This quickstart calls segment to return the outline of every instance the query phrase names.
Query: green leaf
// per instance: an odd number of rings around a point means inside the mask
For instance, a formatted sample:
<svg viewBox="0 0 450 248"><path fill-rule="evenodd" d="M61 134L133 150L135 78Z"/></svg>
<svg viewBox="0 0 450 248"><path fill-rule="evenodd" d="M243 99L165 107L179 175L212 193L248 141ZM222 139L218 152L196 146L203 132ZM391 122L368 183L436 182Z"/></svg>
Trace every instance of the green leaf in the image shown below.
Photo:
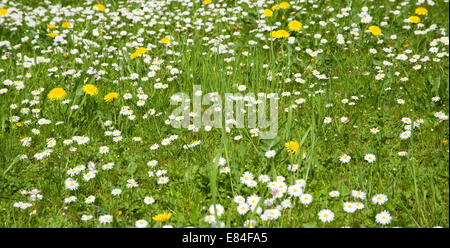
<svg viewBox="0 0 450 248"><path fill-rule="evenodd" d="M11 169L13 165L17 163L19 160L19 159L17 156L11 163L8 167L4 172L4 174L5 176L7 172Z"/></svg>
<svg viewBox="0 0 450 248"><path fill-rule="evenodd" d="M136 171L137 167L137 164L133 161L128 165L127 170L128 174L132 176Z"/></svg>
<svg viewBox="0 0 450 248"><path fill-rule="evenodd" d="M276 136L276 137L272 139L268 139L262 140L263 146L262 144L261 148L266 151L269 150L276 145L281 141L281 138L278 136Z"/></svg>
<svg viewBox="0 0 450 248"><path fill-rule="evenodd" d="M80 96L84 95L83 90L83 85L81 84L77 87L76 92L76 96Z"/></svg>
<svg viewBox="0 0 450 248"><path fill-rule="evenodd" d="M317 227L317 223L315 222L312 222L308 223L304 223L302 226L305 228L316 228Z"/></svg>

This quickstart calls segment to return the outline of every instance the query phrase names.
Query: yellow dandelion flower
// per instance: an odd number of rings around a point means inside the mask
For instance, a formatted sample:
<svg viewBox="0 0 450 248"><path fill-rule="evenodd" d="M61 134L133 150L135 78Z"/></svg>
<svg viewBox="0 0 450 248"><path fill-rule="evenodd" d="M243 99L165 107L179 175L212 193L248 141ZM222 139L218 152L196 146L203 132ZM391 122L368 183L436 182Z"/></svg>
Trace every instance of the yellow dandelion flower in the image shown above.
<svg viewBox="0 0 450 248"><path fill-rule="evenodd" d="M285 30L278 30L276 31L272 31L271 36L272 34L272 37L277 39L278 38L285 38L289 37L289 33Z"/></svg>
<svg viewBox="0 0 450 248"><path fill-rule="evenodd" d="M112 101L117 98L118 98L119 94L116 92L110 92L112 93L107 93L109 94L105 95L104 100L107 102Z"/></svg>
<svg viewBox="0 0 450 248"><path fill-rule="evenodd" d="M290 21L288 24L288 26L289 30L293 31L297 31L296 32L302 29L302 23L298 21L297 21L293 20L295 21Z"/></svg>
<svg viewBox="0 0 450 248"><path fill-rule="evenodd" d="M282 9L286 9L290 8L290 4L287 2L281 2L279 5L280 8Z"/></svg>
<svg viewBox="0 0 450 248"><path fill-rule="evenodd" d="M48 36L52 38L54 38L59 35L56 33L49 33Z"/></svg>
<svg viewBox="0 0 450 248"><path fill-rule="evenodd" d="M1 8L0 11L0 16L3 16L7 14L8 12L8 10L4 8Z"/></svg>
<svg viewBox="0 0 450 248"><path fill-rule="evenodd" d="M85 84L87 85L83 86L83 91L87 94L93 96L98 94L98 88L95 86L91 84Z"/></svg>
<svg viewBox="0 0 450 248"><path fill-rule="evenodd" d="M143 47L141 47L139 48L129 56L133 59L146 52L147 50L147 49Z"/></svg>
<svg viewBox="0 0 450 248"><path fill-rule="evenodd" d="M165 222L169 220L171 218L172 214L173 213L169 213L163 212L165 213L157 215L151 218L154 220L160 222Z"/></svg>
<svg viewBox="0 0 450 248"><path fill-rule="evenodd" d="M274 16L273 15L273 11L272 11L269 9L265 9L264 11L264 15L268 17Z"/></svg>
<svg viewBox="0 0 450 248"><path fill-rule="evenodd" d="M285 30L281 29L282 30L278 30L278 32L281 36L283 38L288 38L289 37L289 33Z"/></svg>
<svg viewBox="0 0 450 248"><path fill-rule="evenodd" d="M292 153L295 154L298 152L299 147L299 143L295 141L292 141L285 143L285 147L287 151Z"/></svg>
<svg viewBox="0 0 450 248"><path fill-rule="evenodd" d="M47 24L47 28L51 30L56 28L56 26L55 25Z"/></svg>
<svg viewBox="0 0 450 248"><path fill-rule="evenodd" d="M70 22L66 21L64 22L63 22L61 26L63 26L61 27L68 29L66 28L71 28L72 26L72 24Z"/></svg>
<svg viewBox="0 0 450 248"><path fill-rule="evenodd" d="M48 98L53 101L54 100L60 100L64 99L67 95L66 91L64 89L60 88L55 88L51 90L48 95Z"/></svg>
<svg viewBox="0 0 450 248"><path fill-rule="evenodd" d="M374 35L377 36L381 34L381 29L377 26L369 26L369 30L373 36Z"/></svg>
<svg viewBox="0 0 450 248"><path fill-rule="evenodd" d="M166 37L165 37L161 39L160 42L166 44L168 44L170 41L170 39Z"/></svg>
<svg viewBox="0 0 450 248"><path fill-rule="evenodd" d="M105 10L105 6L101 4L96 4L92 7L95 7L93 8L99 11L104 11Z"/></svg>
<svg viewBox="0 0 450 248"><path fill-rule="evenodd" d="M415 10L415 14L420 15L426 15L428 14L428 10L426 8L420 7Z"/></svg>
<svg viewBox="0 0 450 248"><path fill-rule="evenodd" d="M281 33L280 35L278 31L272 31L271 35L273 39L274 38L277 39L278 38L282 38Z"/></svg>
<svg viewBox="0 0 450 248"><path fill-rule="evenodd" d="M212 2L212 0L204 0L204 4L211 4Z"/></svg>
<svg viewBox="0 0 450 248"><path fill-rule="evenodd" d="M280 8L280 7L276 5L272 7L272 9L273 11L281 9Z"/></svg>
<svg viewBox="0 0 450 248"><path fill-rule="evenodd" d="M141 54L145 53L147 50L146 48L142 47L138 48L136 51L136 53Z"/></svg>
<svg viewBox="0 0 450 248"><path fill-rule="evenodd" d="M414 23L419 23L421 19L419 18L421 17L415 16L410 16L409 18L410 22L416 24Z"/></svg>
<svg viewBox="0 0 450 248"><path fill-rule="evenodd" d="M135 52L136 53L133 53L129 56L133 59L139 56L139 54Z"/></svg>

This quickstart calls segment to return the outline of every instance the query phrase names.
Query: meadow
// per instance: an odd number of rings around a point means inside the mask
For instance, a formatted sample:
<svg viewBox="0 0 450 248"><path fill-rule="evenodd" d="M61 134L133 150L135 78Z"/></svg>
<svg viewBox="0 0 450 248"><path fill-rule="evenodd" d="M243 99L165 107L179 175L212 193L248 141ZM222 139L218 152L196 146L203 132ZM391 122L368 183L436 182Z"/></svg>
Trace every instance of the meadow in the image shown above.
<svg viewBox="0 0 450 248"><path fill-rule="evenodd" d="M0 8L0 228L57 227L172 227L177 228L194 227L383 228L387 227L416 228L449 227L449 37L449 0L409 0L344 1L294 0L290 1L242 0L150 0L110 1L98 0L38 1L2 0ZM251 108L262 105L259 97L278 100L276 137L261 138L264 128L237 127L235 117L236 112L249 113ZM171 101L191 105L196 85L201 86L201 94L213 93L223 98L226 93L242 94L244 103L229 113L209 104L203 104L200 113L191 107L186 114L172 114L177 107ZM222 128L193 124L196 117L218 112ZM188 119L189 127L175 128L173 123ZM185 93L190 99L178 97L179 92Z"/></svg>

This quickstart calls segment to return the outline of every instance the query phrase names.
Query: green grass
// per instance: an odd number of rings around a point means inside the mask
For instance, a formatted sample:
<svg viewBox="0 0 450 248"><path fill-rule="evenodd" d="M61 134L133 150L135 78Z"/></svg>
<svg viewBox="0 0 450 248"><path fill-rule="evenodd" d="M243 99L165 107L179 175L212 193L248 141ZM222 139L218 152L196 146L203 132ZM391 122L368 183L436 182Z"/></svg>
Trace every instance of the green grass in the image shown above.
<svg viewBox="0 0 450 248"><path fill-rule="evenodd" d="M177 227L212 227L203 218L212 214L227 227L243 227L246 220L254 219L259 227L384 227L375 221L375 215L386 209L393 219L386 227L449 227L449 131L448 120L441 121L433 115L439 111L449 114L448 45L438 42L439 53L446 52L439 62L432 61L438 54L430 52L430 41L448 36L448 4L438 0L434 6L424 5L429 14L421 17L424 28L405 23L418 6L413 3L402 5L388 1L323 1L294 4L287 10L274 10L274 16L262 18L259 12L278 3L268 3L259 7L236 1L215 1L228 6L205 6L202 1L192 1L193 5L164 1L159 13L157 7L144 8L145 3L120 1L105 5L110 12L77 13L67 16L47 13L35 17L36 26L15 25L13 12L22 11L24 16L33 16L31 9L51 9L41 1L12 1L6 6L8 14L0 17L0 41L10 41L10 48L0 45L1 55L12 54L0 60L0 89L5 88L9 91L0 95L0 227L134 227L137 220L146 219L151 227L164 226L151 218L165 211L174 214L167 224ZM269 141L252 136L249 128L213 129L207 133L202 126L199 132L173 128L165 123L176 106L170 106L170 96L182 91L191 96L194 85L201 85L203 93L217 92L221 95L239 92L236 85L246 85L245 93L278 93L278 135ZM269 208L261 201L273 197L265 182L252 189L241 183L240 177L248 170L256 177L266 173L272 180L283 175L286 185L293 185L298 178L307 181L303 191L312 195L312 202L308 206L286 193ZM282 210L279 219L264 222L258 213L250 211L243 215L238 214L233 198L239 195L246 198L254 193L260 196L262 210L273 208L288 198L294 207ZM289 45L287 38L271 40L271 31L258 30L258 22L265 20L268 25L287 30L288 17L303 23L301 32L289 32L296 42ZM87 166L92 161L99 173L86 183L81 173L73 177L81 186L71 192L64 187L68 170L82 164ZM46 26L53 20L61 33L61 21L71 21L72 27L64 39L67 43L54 43ZM119 9L123 11L153 11L146 19L134 22L121 13L113 26L111 13ZM410 139L401 140L398 136L405 130L404 117L414 120L423 119L424 123L413 129ZM48 100L47 94L55 87L65 88L70 104ZM49 1L63 4L58 9L70 14L78 6L90 9L83 1ZM141 81L151 70L144 56L164 60L155 76ZM50 156L38 161L32 156L47 149L47 139L53 137L58 142ZM31 58L42 56L51 60L25 68L17 54ZM157 185L157 176L149 177L147 171L167 170L169 184ZM103 124L111 120L113 129L121 131L122 140L118 142L103 134L110 129ZM349 214L343 211L344 202L362 202L365 208ZM334 221L323 224L316 215L323 209L334 211ZM235 52L219 54L211 51L213 38ZM20 192L39 188L43 200L31 201ZM90 137L87 144L64 145L63 141L74 136ZM373 19L369 24L361 23L359 15L363 6L367 6ZM130 53L149 44L156 46L139 57L131 60ZM289 154L283 145L291 140L299 143L298 154ZM81 88L88 83L96 85L99 92L94 96L86 95ZM389 200L382 205L374 205L370 199L376 194L385 194ZM211 204L220 204L226 209L222 217L208 211ZM136 106L138 88L149 96L144 106ZM218 173L222 167L212 161L224 157L231 173ZM32 91L44 88L35 106L22 101L33 99ZM136 118L132 121L120 113L122 106L129 106ZM366 31L371 24L382 29L382 36L374 36ZM112 103L103 101L108 92L118 92L120 97ZM4 85L5 80L23 81L24 89ZM169 146L162 146L160 141L174 134L179 136ZM113 216L112 224L101 224L98 219L107 213ZM87 73L90 67L105 71L98 79ZM187 26L182 20L191 17L191 28L179 31L176 23ZM24 210L12 206L17 202L31 202L32 206ZM366 199L354 199L352 189L367 193ZM425 30L433 24L438 27L423 35L413 34L416 29ZM409 62L416 53L421 58L429 55L430 61ZM159 40L170 35L177 44L165 45ZM137 188L126 188L127 180L133 178L139 183ZM313 60L304 50L323 50ZM348 164L341 163L338 158L345 153L352 157ZM375 163L365 162L364 156L370 153L376 155ZM336 17L344 7L351 7L347 17ZM87 31L82 38L96 43L88 45L77 39L82 31ZM351 43L341 45L336 42L338 33ZM30 147L22 146L22 137L32 137ZM202 143L188 150L182 146L198 140ZM144 196L152 196L156 201L151 205L144 204ZM89 194L97 197L94 203L86 204L84 200ZM80 76L63 75L69 68L78 71ZM275 158L264 157L266 150L276 150ZM41 117L52 121L50 125L37 125ZM115 164L112 170L102 170L102 165L111 162ZM157 82L168 84L168 89L154 89ZM300 73L305 83L296 83L294 73ZM151 159L159 161L155 169L146 165ZM290 164L298 164L298 171L292 172L286 168ZM68 196L76 196L77 200L69 204L63 202ZM328 78L319 80L313 73L315 69ZM99 154L100 146L109 146L109 153ZM81 221L82 214L93 215L93 220ZM171 75L168 65L179 70L181 74ZM330 198L329 191L340 191L340 197ZM241 7L235 12L226 9L223 16L216 10ZM374 80L380 69L385 76L383 80ZM113 197L111 190L121 188L123 193ZM408 55L407 61L396 60L398 54ZM98 13L103 13L105 21L96 23ZM359 40L349 32L358 27ZM93 29L101 30L104 36L93 36ZM322 44L315 36L319 34L329 42ZM130 92L134 97L126 101L122 96ZM143 38L143 43L130 47L138 38ZM391 58L382 48L393 48ZM157 114L142 118L152 108ZM381 131L375 135L369 131L377 126ZM332 117L332 123L324 124L324 117ZM146 26L153 18L158 20L152 27ZM20 116L19 122L9 121L12 116ZM339 120L344 116L350 119L346 125ZM307 101L302 104L294 103L299 97ZM196 19L201 19L204 25L197 28ZM397 154L404 150L409 154L403 158ZM20 113L22 108L29 108L30 114ZM138 74L138 79L126 79L134 73ZM38 116L31 113L31 109L40 109ZM156 142L160 147L156 150L149 149ZM32 133L34 128L41 130L39 136ZM401 12L396 16L389 12L397 9ZM417 64L423 66L419 71L412 68ZM343 104L343 98L356 105ZM143 141L132 141L133 137L141 137ZM237 18L222 21L222 16ZM404 99L406 104L398 104L397 99ZM369 52L370 48L377 49L376 55ZM319 25L319 21L328 21L326 26ZM188 9L185 16L174 18ZM83 64L77 63L75 58L82 58ZM54 67L59 68L55 73L48 70ZM290 92L291 96L282 96L282 92ZM80 106L75 111L69 108L74 105ZM115 38L122 31L128 34ZM70 54L75 47L79 54ZM18 159L23 153L28 159ZM207 33L207 26L215 27ZM268 80L270 70L274 78ZM293 104L298 106L285 112ZM437 95L440 101L431 101ZM233 140L239 134L242 140ZM330 22L332 17L339 26ZM20 41L27 35L28 41Z"/></svg>

